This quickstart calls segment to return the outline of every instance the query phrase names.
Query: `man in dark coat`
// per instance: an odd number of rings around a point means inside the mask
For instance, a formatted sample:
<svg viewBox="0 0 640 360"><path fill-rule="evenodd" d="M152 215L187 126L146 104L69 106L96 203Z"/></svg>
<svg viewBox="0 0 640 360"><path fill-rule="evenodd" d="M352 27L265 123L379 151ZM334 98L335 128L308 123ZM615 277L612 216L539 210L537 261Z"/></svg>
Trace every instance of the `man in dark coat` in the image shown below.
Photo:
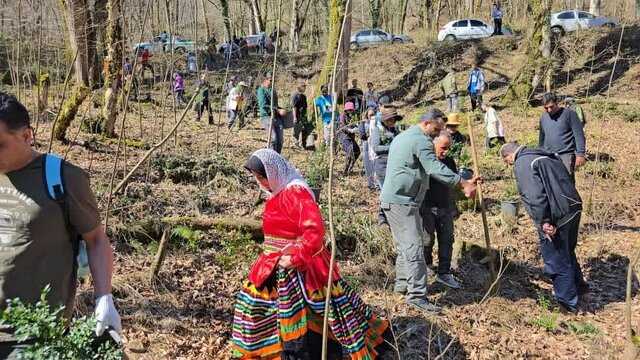
<svg viewBox="0 0 640 360"><path fill-rule="evenodd" d="M526 209L538 231L541 252L544 262L544 272L552 278L555 297L560 305L570 312L576 312L579 296L585 293L588 289L575 255L582 207L582 201L564 164L557 156L540 149L529 149L514 142L503 145L500 151L504 161L513 166L519 193Z"/></svg>

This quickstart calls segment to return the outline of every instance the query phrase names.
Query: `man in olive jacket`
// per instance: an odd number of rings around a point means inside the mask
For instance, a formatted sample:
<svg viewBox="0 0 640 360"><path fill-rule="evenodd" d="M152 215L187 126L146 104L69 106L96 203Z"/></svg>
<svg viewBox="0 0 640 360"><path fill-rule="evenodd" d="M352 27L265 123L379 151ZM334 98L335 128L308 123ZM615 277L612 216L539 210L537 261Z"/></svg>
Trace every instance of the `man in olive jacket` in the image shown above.
<svg viewBox="0 0 640 360"><path fill-rule="evenodd" d="M544 271L553 280L554 294L559 304L571 312L575 312L578 304L578 296L588 291L588 286L585 282L575 254L582 208L582 201L564 164L558 156L540 149L529 149L514 143L507 143L501 147L501 155L506 163L513 166L519 193L526 209L534 223L538 232L541 252L544 262Z"/></svg>
<svg viewBox="0 0 640 360"><path fill-rule="evenodd" d="M423 233L422 217L419 210L429 186L430 177L452 188L460 184L468 197L474 196L478 179L464 180L438 160L434 152L433 139L444 129L446 116L439 110L434 108L420 118L418 123L396 137L390 145L386 174L381 196L381 205L387 217L397 248L395 292L406 293L408 303L428 312L438 312L439 308L427 301L427 268L424 256L422 237Z"/></svg>

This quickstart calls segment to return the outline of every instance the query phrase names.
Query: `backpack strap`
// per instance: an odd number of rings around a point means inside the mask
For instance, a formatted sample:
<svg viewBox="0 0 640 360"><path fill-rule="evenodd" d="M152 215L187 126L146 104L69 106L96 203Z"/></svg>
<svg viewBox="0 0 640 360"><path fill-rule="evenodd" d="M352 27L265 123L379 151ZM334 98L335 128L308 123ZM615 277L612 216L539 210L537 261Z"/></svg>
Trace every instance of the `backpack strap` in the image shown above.
<svg viewBox="0 0 640 360"><path fill-rule="evenodd" d="M51 199L57 202L64 201L65 193L63 181L63 159L53 154L45 154L43 157L44 180L46 189L48 194Z"/></svg>

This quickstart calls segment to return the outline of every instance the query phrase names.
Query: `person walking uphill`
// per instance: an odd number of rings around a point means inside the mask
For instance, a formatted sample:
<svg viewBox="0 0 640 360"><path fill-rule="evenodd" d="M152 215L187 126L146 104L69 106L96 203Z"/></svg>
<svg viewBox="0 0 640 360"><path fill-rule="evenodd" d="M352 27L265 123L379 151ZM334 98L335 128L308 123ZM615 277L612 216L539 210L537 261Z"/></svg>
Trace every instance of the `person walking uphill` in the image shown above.
<svg viewBox="0 0 640 360"><path fill-rule="evenodd" d="M96 334L102 335L108 327L121 333L121 322L111 294L111 281L113 269L113 254L110 241L100 223L98 207L86 173L77 167L50 154L42 154L32 150L33 133L28 112L24 106L13 96L0 92L0 303L0 310L4 310L9 299L18 298L26 304L35 304L40 298L41 292L45 286L50 285L50 291L47 299L51 307L65 306L64 316L70 318L73 312L77 282L76 272L77 266L76 257L80 244L78 235L85 241L94 287L95 305L95 316L97 320ZM0 326L0 359L19 359L21 350L30 345L29 340L19 343L11 328Z"/></svg>
<svg viewBox="0 0 640 360"><path fill-rule="evenodd" d="M385 109L381 114L381 120L379 123L373 115L371 118L369 128L370 129L369 144L370 153L373 160L375 178L381 191L384 183L387 166L388 155L390 146L393 140L399 133L399 131L396 126L397 121L401 121L403 117L397 113L396 109ZM378 216L378 225L388 224L384 211L380 208Z"/></svg>
<svg viewBox="0 0 640 360"><path fill-rule="evenodd" d="M259 185L269 196L263 215L264 242L262 246L263 252L252 266L249 275L237 297L232 334L232 357L246 359L320 359L326 288L329 275L330 253L324 246L324 222L319 208L309 187L298 171L280 155L269 149L262 149L255 152L244 165L255 177ZM389 330L389 322L379 317L340 276L339 270L336 264L333 269L331 297L329 310L328 359L339 359L364 360L375 359L386 351L384 340Z"/></svg>
<svg viewBox="0 0 640 360"><path fill-rule="evenodd" d="M447 101L447 113L458 113L458 90L456 82L456 74L453 66L449 67L447 75L440 81L439 86L445 97Z"/></svg>
<svg viewBox="0 0 640 360"><path fill-rule="evenodd" d="M419 123L395 137L390 147L386 175L381 195L381 205L387 217L398 251L396 262L396 275L394 291L405 294L409 304L428 312L437 312L440 308L427 301L427 269L423 248L423 227L422 218L419 210L429 186L430 177L450 187L461 185L467 197L475 195L477 179L465 180L449 169L435 156L432 138L436 137L444 128L445 116L439 109L432 109L420 118Z"/></svg>
<svg viewBox="0 0 640 360"><path fill-rule="evenodd" d="M485 77L484 73L478 66L477 62L474 62L473 68L470 73L467 84L467 88L470 99L472 110L473 111L482 104L482 96L485 89Z"/></svg>
<svg viewBox="0 0 640 360"><path fill-rule="evenodd" d="M501 147L500 152L505 162L513 167L519 193L527 211L534 223L538 234L541 252L544 262L544 272L552 278L555 298L567 311L576 312L579 296L588 291L588 286L583 277L575 252L582 208L582 201L563 162L555 155L540 149L529 149L516 143L507 143Z"/></svg>
<svg viewBox="0 0 640 360"><path fill-rule="evenodd" d="M573 182L575 183L575 168L583 166L586 162L586 143L583 126L577 115L574 111L559 106L557 96L553 93L547 93L543 95L543 102L544 112L540 118L539 147L558 156L568 170Z"/></svg>
<svg viewBox="0 0 640 360"><path fill-rule="evenodd" d="M263 79L262 84L258 87L256 96L257 96L260 120L263 127L266 132L267 138L271 137L271 144L268 145L277 152L280 153L283 147L284 135L284 125L282 120L278 114L278 98L276 90L272 88L272 83L271 74L266 74Z"/></svg>

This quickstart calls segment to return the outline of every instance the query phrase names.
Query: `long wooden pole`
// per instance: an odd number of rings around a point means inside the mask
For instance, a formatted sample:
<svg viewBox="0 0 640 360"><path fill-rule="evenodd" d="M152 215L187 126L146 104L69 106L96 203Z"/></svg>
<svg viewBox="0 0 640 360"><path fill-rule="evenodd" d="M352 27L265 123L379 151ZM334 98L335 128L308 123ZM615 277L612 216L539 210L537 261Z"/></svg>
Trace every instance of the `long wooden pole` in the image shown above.
<svg viewBox="0 0 640 360"><path fill-rule="evenodd" d="M336 90L336 76L339 59L343 41L344 31L346 20L349 15L351 0L346 0L344 15L342 21L340 33L333 66L331 82L332 106L332 118L330 127L329 170L328 187L329 231L331 246L331 252L328 277L325 300L322 339L322 359L327 360L327 350L329 329L328 328L329 313L333 279L333 272L335 265L337 245L336 243L335 232L333 208L333 189L334 167L335 155L334 157L335 138L334 134L336 118L337 99Z"/></svg>
<svg viewBox="0 0 640 360"><path fill-rule="evenodd" d="M488 252L490 271L492 281L496 278L495 265L495 261L492 250L487 218L482 188L482 186L479 182L477 185L477 191L483 225L485 245ZM475 138L471 119L471 115L467 118L471 149L473 162L474 172L476 176L480 176L478 156L475 145Z"/></svg>
<svg viewBox="0 0 640 360"><path fill-rule="evenodd" d="M282 11L281 13L282 0L278 0L278 5L277 24L276 31L276 41L274 49L274 55L272 72L270 102L270 106L271 112L267 143L266 147L269 148L271 144L273 128L273 124L275 116L275 111L274 107L275 103L274 97L274 93L276 74L277 64L277 60L279 49L279 44L281 19Z"/></svg>

